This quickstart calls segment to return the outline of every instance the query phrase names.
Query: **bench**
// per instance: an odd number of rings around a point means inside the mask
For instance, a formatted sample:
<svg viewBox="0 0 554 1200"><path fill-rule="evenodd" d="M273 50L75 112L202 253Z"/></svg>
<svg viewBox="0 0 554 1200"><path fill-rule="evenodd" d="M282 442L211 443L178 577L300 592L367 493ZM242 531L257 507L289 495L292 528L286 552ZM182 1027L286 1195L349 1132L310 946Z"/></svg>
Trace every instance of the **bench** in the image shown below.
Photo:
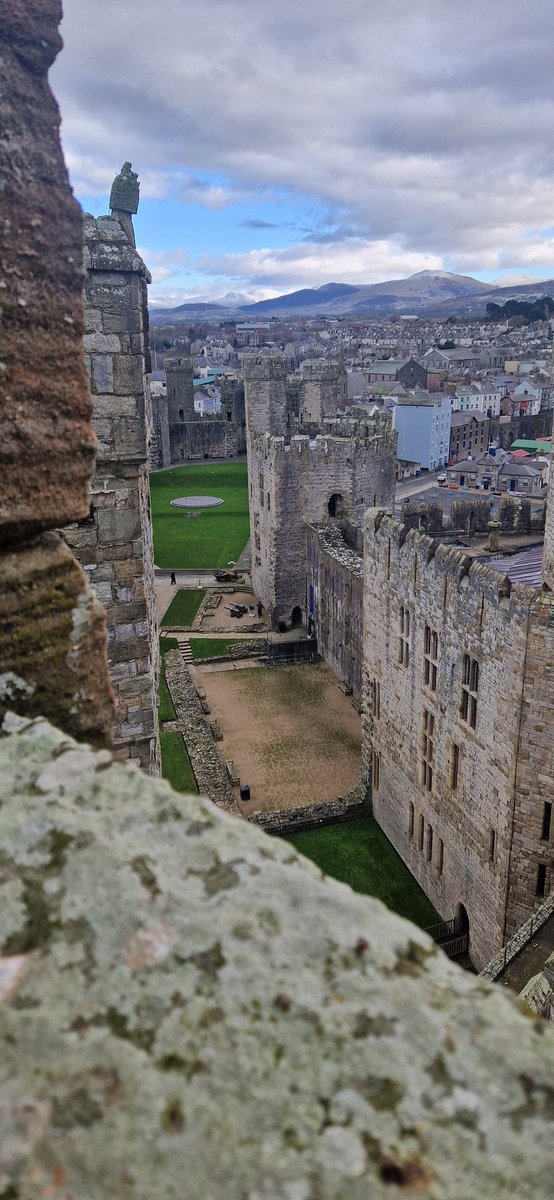
<svg viewBox="0 0 554 1200"><path fill-rule="evenodd" d="M233 786L237 786L240 785L240 777L238 772L235 767L233 760L225 762L227 763L225 764L229 779Z"/></svg>

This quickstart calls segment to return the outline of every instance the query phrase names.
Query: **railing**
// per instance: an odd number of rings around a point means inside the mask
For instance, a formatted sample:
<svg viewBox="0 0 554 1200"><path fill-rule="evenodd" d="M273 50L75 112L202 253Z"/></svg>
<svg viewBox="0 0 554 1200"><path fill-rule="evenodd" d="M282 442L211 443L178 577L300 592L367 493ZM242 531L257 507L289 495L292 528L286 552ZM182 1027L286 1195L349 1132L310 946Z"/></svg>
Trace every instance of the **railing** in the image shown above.
<svg viewBox="0 0 554 1200"><path fill-rule="evenodd" d="M447 956L451 958L462 954L467 953L469 944L469 934L465 933L453 938L452 938L440 944L440 947Z"/></svg>
<svg viewBox="0 0 554 1200"><path fill-rule="evenodd" d="M435 941L439 942L444 938L454 936L458 931L458 926L457 917L450 920L438 923L435 925L425 928L424 932Z"/></svg>
<svg viewBox="0 0 554 1200"><path fill-rule="evenodd" d="M307 639L297 640L299 641L279 642L269 642L268 647L268 657L270 663L294 662L315 660L319 657L318 653L316 639Z"/></svg>

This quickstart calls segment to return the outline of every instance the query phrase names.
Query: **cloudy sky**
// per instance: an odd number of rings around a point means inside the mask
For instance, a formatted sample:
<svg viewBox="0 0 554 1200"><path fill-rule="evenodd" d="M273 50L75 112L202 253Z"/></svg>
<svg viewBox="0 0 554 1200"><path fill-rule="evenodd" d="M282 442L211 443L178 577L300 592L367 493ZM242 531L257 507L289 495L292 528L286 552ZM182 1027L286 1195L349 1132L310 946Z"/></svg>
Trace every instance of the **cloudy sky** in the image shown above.
<svg viewBox="0 0 554 1200"><path fill-rule="evenodd" d="M192 296L216 298L231 290L261 297L328 282L371 283L435 267L503 282L554 276L554 3L550 0L381 0L163 0L147 5L136 0L66 0L62 31L65 47L50 75L62 112L62 137L74 190L86 210L105 213L111 180L125 159L131 160L141 179L141 206L135 222L138 245L153 274L152 300L173 306Z"/></svg>

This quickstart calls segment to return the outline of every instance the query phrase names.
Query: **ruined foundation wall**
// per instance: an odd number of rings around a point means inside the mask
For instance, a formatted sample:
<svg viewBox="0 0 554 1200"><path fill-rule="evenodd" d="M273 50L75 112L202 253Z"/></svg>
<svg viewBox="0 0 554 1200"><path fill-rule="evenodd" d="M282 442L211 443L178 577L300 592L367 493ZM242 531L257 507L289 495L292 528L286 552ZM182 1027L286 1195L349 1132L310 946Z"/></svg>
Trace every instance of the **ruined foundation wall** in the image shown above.
<svg viewBox="0 0 554 1200"><path fill-rule="evenodd" d="M372 802L375 817L444 919L453 918L462 903L469 914L470 952L476 966L483 966L501 946L515 915L507 911L509 871L513 870L511 847L515 786L529 614L534 593L454 550L442 546L380 513L366 514L364 602L364 775L369 784L373 777ZM479 665L476 728L462 718L463 659L466 654ZM438 634L437 691L425 684L425 625ZM434 718L431 753L424 754L425 710ZM400 637L408 644L409 665L400 662ZM431 787L424 779L424 756L432 767ZM409 633L402 614L409 614ZM523 902L518 914L528 915ZM458 769L453 760L458 746Z"/></svg>
<svg viewBox="0 0 554 1200"><path fill-rule="evenodd" d="M113 744L119 757L134 759L147 771L159 773L159 751L156 692L159 666L147 460L152 431L152 418L147 375L146 284L150 276L115 217L85 218L85 349L90 372L98 450L96 473L91 488L91 508L87 519L65 530L65 537L86 570L96 595L106 608L108 621L108 655L116 702Z"/></svg>
<svg viewBox="0 0 554 1200"><path fill-rule="evenodd" d="M319 653L337 676L351 687L355 698L361 699L362 687L363 597L363 560L346 544L339 527L335 523L324 526L307 526L307 599L308 621L312 620Z"/></svg>
<svg viewBox="0 0 554 1200"><path fill-rule="evenodd" d="M91 425L91 400L84 367L82 343L82 217L69 186L58 134L59 114L46 75L62 44L58 31L61 9L55 0L3 4L0 25L0 165L2 216L1 230L0 383L0 703L26 715L48 714L67 732L100 745L110 738L112 699L107 668L105 619L81 568L53 530L65 522L86 516L89 507L88 486L94 467L94 437Z"/></svg>

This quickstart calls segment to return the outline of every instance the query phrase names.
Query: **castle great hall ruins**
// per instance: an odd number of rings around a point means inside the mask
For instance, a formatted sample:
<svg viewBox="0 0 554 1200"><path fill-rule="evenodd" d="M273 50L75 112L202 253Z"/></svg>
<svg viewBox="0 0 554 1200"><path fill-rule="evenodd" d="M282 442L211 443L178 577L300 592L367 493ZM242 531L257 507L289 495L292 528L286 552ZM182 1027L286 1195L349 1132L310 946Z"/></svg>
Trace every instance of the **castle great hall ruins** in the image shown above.
<svg viewBox="0 0 554 1200"><path fill-rule="evenodd" d="M228 1200L389 1197L396 1190L458 1200L462 1180L467 1197L548 1196L550 1177L540 1156L550 1137L552 1042L547 1027L492 986L453 967L420 930L317 872L288 846L197 797L182 797L156 777L159 771L156 689L159 666L148 471L163 434L149 396L148 271L134 247L135 175L125 163L106 217L84 219L69 191L46 73L59 48L57 3L12 5L0 30L0 50L9 86L2 101L7 143L3 196L9 221L2 313L2 472L0 478L0 780L0 1195L16 1200L53 1196ZM253 587L274 626L307 633L361 710L363 800L444 918L468 933L472 962L481 969L546 901L552 888L554 479L550 477L541 579L527 584L512 579L510 561L483 561L394 519L396 437L389 416L343 418L343 364L311 365L297 411L291 404L284 361L256 354L244 362Z"/></svg>

